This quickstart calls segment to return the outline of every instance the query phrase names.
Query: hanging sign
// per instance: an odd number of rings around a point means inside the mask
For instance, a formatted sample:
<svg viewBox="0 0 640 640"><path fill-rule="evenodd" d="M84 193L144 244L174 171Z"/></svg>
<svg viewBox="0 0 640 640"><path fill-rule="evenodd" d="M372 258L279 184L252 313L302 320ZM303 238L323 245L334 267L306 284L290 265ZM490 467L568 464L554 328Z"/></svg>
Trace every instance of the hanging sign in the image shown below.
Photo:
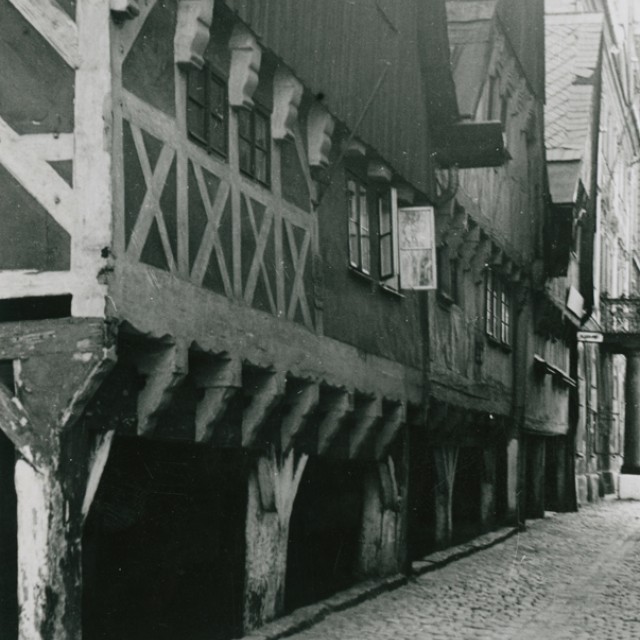
<svg viewBox="0 0 640 640"><path fill-rule="evenodd" d="M398 208L399 248L401 289L428 290L437 289L434 209L429 206Z"/></svg>
<svg viewBox="0 0 640 640"><path fill-rule="evenodd" d="M603 343L603 334L598 332L580 331L577 334L577 340L580 342L599 343Z"/></svg>

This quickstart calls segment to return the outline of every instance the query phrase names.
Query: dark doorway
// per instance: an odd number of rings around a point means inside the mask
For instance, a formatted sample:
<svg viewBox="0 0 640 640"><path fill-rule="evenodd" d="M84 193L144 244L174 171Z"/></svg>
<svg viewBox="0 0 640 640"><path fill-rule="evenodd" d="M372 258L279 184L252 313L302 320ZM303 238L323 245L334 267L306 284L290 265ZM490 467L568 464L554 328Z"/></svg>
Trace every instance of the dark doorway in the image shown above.
<svg viewBox="0 0 640 640"><path fill-rule="evenodd" d="M18 553L17 542L17 501L14 478L15 460L15 451L13 443L0 431L0 584L0 637L4 640L18 640L18 617L17 584L18 578L17 557Z"/></svg>
<svg viewBox="0 0 640 640"><path fill-rule="evenodd" d="M461 447L459 450L453 492L452 517L452 527L453 531L452 540L453 544L458 544L477 536L482 532L482 492L483 470L483 453L480 447Z"/></svg>
<svg viewBox="0 0 640 640"><path fill-rule="evenodd" d="M436 477L432 450L428 446L427 433L423 426L411 426L409 433L409 475L408 498L408 552L410 561L421 559L436 548L435 533L435 499Z"/></svg>
<svg viewBox="0 0 640 640"><path fill-rule="evenodd" d="M527 518L543 518L545 510L546 468L545 454L546 450L545 441L545 437L529 436L524 440L525 448L525 487L526 509L525 513Z"/></svg>
<svg viewBox="0 0 640 640"><path fill-rule="evenodd" d="M352 585L355 580L354 571L362 520L363 502L363 466L350 461L332 460L311 456L307 464L294 505L291 519L287 565L285 605L287 611L318 601Z"/></svg>
<svg viewBox="0 0 640 640"><path fill-rule="evenodd" d="M242 635L242 621L244 561L244 523L246 512L246 466L244 456L239 450L216 450L191 444L167 443L136 438L116 439L86 526L84 541L84 639L92 640L221 640Z"/></svg>
<svg viewBox="0 0 640 640"><path fill-rule="evenodd" d="M508 517L508 458L507 445L503 442L499 442L496 447L496 492L495 503L496 525L506 524Z"/></svg>

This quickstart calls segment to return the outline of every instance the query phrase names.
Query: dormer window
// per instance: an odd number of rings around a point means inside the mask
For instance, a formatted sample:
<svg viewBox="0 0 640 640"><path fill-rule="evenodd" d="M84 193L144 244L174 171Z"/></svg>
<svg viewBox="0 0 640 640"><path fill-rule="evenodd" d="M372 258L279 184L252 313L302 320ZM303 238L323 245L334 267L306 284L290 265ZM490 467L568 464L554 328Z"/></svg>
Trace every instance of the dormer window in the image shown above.
<svg viewBox="0 0 640 640"><path fill-rule="evenodd" d="M188 76L187 105L187 127L189 138L208 151L226 157L227 153L228 125L228 114L226 82L212 71L206 63L202 70L190 69Z"/></svg>
<svg viewBox="0 0 640 640"><path fill-rule="evenodd" d="M242 172L268 187L270 183L270 144L271 140L270 127L270 120L267 114L255 107L251 109L238 109L238 129L239 165Z"/></svg>

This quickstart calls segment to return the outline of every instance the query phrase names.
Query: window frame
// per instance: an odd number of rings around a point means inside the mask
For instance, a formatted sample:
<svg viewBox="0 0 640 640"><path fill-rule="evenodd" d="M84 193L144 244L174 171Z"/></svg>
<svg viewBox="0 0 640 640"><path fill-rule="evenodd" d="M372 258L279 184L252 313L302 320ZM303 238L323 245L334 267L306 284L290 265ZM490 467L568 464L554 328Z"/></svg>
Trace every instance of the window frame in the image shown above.
<svg viewBox="0 0 640 640"><path fill-rule="evenodd" d="M187 135L190 140L210 153L226 159L229 152L229 108L227 82L223 76L215 71L206 61L202 69L190 69L187 74L186 101L186 106L185 110ZM190 112L189 105L193 102L204 111L204 120L203 124L204 138L192 129L190 125ZM223 126L223 148L217 148L212 142L210 120L211 116ZM204 75L204 103L198 101L192 94L191 89L196 75ZM222 91L223 101L221 118L213 108L213 96L212 87L215 83Z"/></svg>
<svg viewBox="0 0 640 640"><path fill-rule="evenodd" d="M451 249L447 244L443 244L436 248L436 258L437 266L436 270L437 278L437 291L439 296L448 302L453 304L460 305L459 260L458 256L454 253L452 257Z"/></svg>
<svg viewBox="0 0 640 640"><path fill-rule="evenodd" d="M511 289L503 277L490 267L485 270L485 332L489 340L508 348L512 348L512 318L513 302Z"/></svg>
<svg viewBox="0 0 640 640"><path fill-rule="evenodd" d="M394 216L396 207L394 206L395 194L393 189L386 189L378 192L376 197L378 216L378 238L379 270L380 280L386 282L396 277L398 272L397 265L397 249L396 245L397 235L397 219L395 215ZM386 218L388 214L388 224L383 225L383 212ZM383 266L388 264L389 268L387 272L383 271ZM385 214L384 209L385 200L387 205L387 211ZM384 255L386 250L389 255Z"/></svg>
<svg viewBox="0 0 640 640"><path fill-rule="evenodd" d="M367 183L350 172L346 176L346 187L348 214L348 258L350 267L370 277L371 273L371 213L369 203L369 189ZM365 218L367 223L363 228L363 201L366 214ZM366 245L367 260L365 265L363 249ZM355 185L352 191L350 184ZM356 230L354 235L352 232L352 228ZM365 228L366 234L362 232Z"/></svg>
<svg viewBox="0 0 640 640"><path fill-rule="evenodd" d="M239 108L237 111L237 134L238 156L238 166L241 173L269 189L271 186L271 169L272 165L271 150L271 145L272 141L270 116L267 110L255 104L253 108ZM257 150L265 154L265 176L264 180L257 175L256 164ZM256 122L257 118L263 120L265 135L265 143L264 148L257 143L256 136ZM243 167L241 159L240 147L243 142L249 144L249 168ZM249 133L248 137L242 134L241 118L245 116L249 117Z"/></svg>

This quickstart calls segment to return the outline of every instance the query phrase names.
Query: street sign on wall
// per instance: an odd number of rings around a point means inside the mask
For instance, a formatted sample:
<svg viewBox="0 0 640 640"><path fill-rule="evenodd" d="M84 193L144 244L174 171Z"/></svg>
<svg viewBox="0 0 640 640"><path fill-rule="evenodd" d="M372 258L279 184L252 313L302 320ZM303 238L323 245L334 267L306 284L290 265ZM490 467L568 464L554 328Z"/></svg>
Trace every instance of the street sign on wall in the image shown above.
<svg viewBox="0 0 640 640"><path fill-rule="evenodd" d="M401 288L405 289L424 290L437 289L434 211L433 207L425 206L423 207L398 208L400 272Z"/></svg>

